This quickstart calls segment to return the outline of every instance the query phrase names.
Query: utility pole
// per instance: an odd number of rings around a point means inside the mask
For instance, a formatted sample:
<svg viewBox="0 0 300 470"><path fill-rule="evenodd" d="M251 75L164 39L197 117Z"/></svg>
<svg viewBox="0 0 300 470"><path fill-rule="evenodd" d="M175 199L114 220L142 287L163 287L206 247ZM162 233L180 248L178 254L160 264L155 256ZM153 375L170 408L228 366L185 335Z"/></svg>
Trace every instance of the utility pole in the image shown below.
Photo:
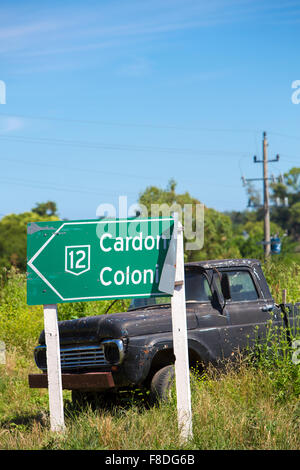
<svg viewBox="0 0 300 470"><path fill-rule="evenodd" d="M267 150L268 144L267 139L266 132L263 132L263 138L262 147L263 159L259 161L255 155L254 158L254 163L263 163L263 178L255 178L245 179L243 176L242 179L244 184L250 181L263 181L263 200L264 222L264 243L263 241L264 249L265 259L269 258L271 251L270 226L270 215L269 192L269 180L272 179L274 182L274 178L268 178L268 162L279 162L279 155L276 155L276 159L268 160L268 154ZM254 207L260 207L258 206L251 206Z"/></svg>
<svg viewBox="0 0 300 470"><path fill-rule="evenodd" d="M268 169L267 148L268 144L267 142L266 131L263 134L263 190L264 198L263 202L264 212L264 248L265 258L268 258L270 255L270 218L269 195Z"/></svg>

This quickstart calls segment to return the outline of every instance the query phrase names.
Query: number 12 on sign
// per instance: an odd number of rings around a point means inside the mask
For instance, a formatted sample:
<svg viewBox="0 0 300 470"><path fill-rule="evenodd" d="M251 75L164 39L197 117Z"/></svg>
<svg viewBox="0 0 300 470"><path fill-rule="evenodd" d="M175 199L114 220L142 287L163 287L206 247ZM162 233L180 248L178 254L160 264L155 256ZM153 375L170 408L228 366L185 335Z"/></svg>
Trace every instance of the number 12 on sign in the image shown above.
<svg viewBox="0 0 300 470"><path fill-rule="evenodd" d="M78 276L90 270L90 245L77 245L75 246L65 246L65 271L72 274Z"/></svg>

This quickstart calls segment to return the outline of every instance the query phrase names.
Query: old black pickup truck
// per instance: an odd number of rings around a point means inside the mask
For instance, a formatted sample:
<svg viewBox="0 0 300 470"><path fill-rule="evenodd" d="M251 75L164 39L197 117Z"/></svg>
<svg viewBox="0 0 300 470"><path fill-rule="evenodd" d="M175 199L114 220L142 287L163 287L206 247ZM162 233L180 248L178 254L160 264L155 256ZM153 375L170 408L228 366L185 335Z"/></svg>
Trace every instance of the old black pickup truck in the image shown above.
<svg viewBox="0 0 300 470"><path fill-rule="evenodd" d="M173 351L170 298L153 297L133 300L127 312L94 316L59 322L62 378L63 388L72 390L74 399L92 392L103 396L106 392L142 387L163 398L169 385L175 359ZM300 314L299 304L280 306L275 304L265 278L259 261L248 259L231 259L189 263L185 265L185 276L189 361L191 367L203 368L210 363L217 365L224 359L231 357L236 349L242 351L253 344L266 333L267 324L272 317L273 324L293 327L293 323ZM44 373L29 375L30 387L47 387L47 371L45 337L43 331L39 339L39 343L34 352L36 364Z"/></svg>

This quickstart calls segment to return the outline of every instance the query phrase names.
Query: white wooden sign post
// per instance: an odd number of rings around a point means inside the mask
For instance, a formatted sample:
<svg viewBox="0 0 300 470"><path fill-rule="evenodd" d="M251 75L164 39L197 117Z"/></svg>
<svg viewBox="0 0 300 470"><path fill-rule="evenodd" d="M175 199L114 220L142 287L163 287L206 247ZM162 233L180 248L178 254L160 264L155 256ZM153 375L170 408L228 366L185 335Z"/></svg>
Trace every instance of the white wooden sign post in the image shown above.
<svg viewBox="0 0 300 470"><path fill-rule="evenodd" d="M171 299L172 317L173 339L173 347L175 358L175 374L177 402L178 424L182 441L186 441L192 437L192 422L191 399L189 365L187 331L186 303L185 296L184 267L184 259L183 228L181 223L177 221L177 238L176 257L175 280L174 292Z"/></svg>
<svg viewBox="0 0 300 470"><path fill-rule="evenodd" d="M51 430L59 432L65 430L64 419L63 401L62 390L61 364L60 362L60 351L59 334L57 316L57 304L52 305L44 305L44 324L46 348L48 382L48 384L50 419Z"/></svg>

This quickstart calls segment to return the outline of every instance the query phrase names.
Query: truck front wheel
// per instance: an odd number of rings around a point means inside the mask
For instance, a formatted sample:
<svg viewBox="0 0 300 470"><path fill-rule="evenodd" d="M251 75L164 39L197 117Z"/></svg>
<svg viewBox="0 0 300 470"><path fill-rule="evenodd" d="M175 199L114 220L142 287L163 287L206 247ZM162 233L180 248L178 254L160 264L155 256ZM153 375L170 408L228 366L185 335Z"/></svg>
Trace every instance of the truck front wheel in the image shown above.
<svg viewBox="0 0 300 470"><path fill-rule="evenodd" d="M170 400L172 388L175 382L175 372L174 365L168 365L157 371L153 377L151 383L151 387L150 391L151 401L155 402L160 401L168 401L169 398Z"/></svg>

